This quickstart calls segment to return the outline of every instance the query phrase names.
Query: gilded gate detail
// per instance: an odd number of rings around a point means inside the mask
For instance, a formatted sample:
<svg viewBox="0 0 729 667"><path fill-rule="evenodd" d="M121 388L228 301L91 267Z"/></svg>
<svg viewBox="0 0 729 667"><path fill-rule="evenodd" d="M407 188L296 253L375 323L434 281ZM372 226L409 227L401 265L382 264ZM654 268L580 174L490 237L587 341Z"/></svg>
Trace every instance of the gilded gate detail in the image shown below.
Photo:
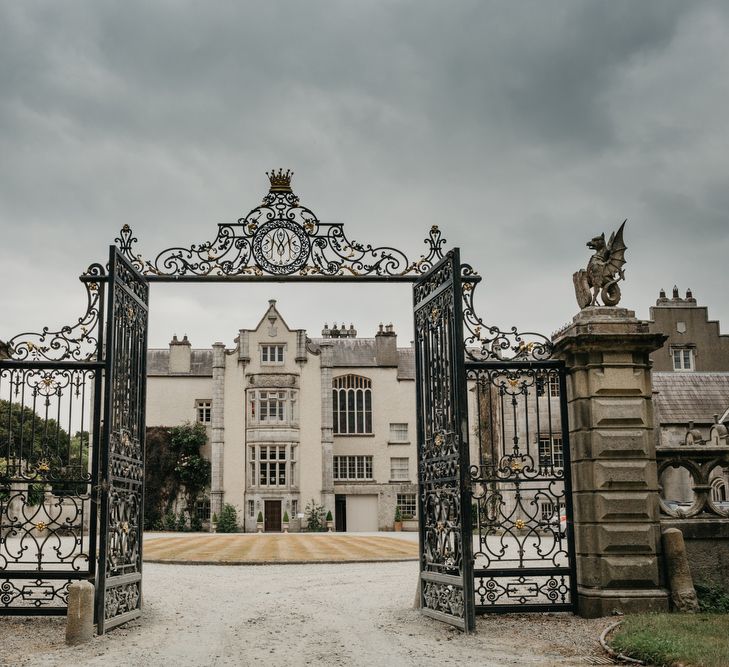
<svg viewBox="0 0 729 667"><path fill-rule="evenodd" d="M99 633L138 616L141 612L144 453L144 404L148 307L148 286L145 279L136 272L113 246L110 253L109 310L106 340L107 344L104 443L101 460L101 511L99 575L100 590L97 599L97 620Z"/></svg>
<svg viewBox="0 0 729 667"><path fill-rule="evenodd" d="M414 285L414 302L417 392L419 511L420 521L420 575L421 607L425 614L452 624L466 631L473 631L474 623L470 505L468 479L467 411L463 348L459 251L455 249Z"/></svg>

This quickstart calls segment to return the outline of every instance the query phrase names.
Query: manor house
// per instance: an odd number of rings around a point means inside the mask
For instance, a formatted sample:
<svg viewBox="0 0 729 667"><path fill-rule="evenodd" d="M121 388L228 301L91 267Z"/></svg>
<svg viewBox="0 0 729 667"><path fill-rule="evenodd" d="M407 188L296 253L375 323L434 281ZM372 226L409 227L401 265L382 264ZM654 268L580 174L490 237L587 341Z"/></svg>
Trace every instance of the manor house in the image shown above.
<svg viewBox="0 0 729 667"><path fill-rule="evenodd" d="M359 338L354 327L324 327L320 338L310 339L304 329L290 329L272 300L255 329L240 329L232 348L218 342L206 349L193 349L187 337L172 339L168 349L148 350L147 426L172 426L188 421L199 421L208 428L209 443L202 454L212 462L210 498L198 503L199 515L205 520L225 502L237 507L240 525L247 531L255 531L259 511L263 514L266 531L281 531L284 514L288 514L292 530L299 528L306 506L312 499L336 516L336 530L371 531L392 528L396 505L404 516L416 514L415 381L414 348L399 346L392 325L382 326L373 338Z"/></svg>

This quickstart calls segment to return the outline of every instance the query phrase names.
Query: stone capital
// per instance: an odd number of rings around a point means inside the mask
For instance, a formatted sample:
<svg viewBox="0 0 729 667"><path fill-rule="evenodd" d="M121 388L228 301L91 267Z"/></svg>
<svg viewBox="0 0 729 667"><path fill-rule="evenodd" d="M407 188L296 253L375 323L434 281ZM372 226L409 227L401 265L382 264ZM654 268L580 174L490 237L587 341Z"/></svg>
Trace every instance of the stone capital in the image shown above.
<svg viewBox="0 0 729 667"><path fill-rule="evenodd" d="M564 358L571 354L595 351L612 352L617 351L650 353L662 347L667 337L663 334L650 332L648 322L637 319L633 311L623 308L597 306L585 308L575 315L572 321L553 336L553 342L555 349L555 356Z"/></svg>

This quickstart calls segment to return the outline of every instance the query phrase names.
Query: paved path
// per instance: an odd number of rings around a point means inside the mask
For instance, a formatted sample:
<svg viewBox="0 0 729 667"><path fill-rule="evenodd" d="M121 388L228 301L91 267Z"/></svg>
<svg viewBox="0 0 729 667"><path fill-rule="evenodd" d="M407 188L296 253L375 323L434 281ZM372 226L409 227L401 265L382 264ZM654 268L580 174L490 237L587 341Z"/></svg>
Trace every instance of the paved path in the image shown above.
<svg viewBox="0 0 729 667"><path fill-rule="evenodd" d="M148 562L173 563L240 564L359 562L415 560L418 554L417 542L410 539L387 536L325 533L312 534L186 534L167 533L145 536L144 560Z"/></svg>
<svg viewBox="0 0 729 667"><path fill-rule="evenodd" d="M146 564L144 579L144 617L80 647L64 647L64 619L42 618L0 618L0 665L20 666L149 667L249 666L402 667L444 666L519 667L584 666L590 664L584 657L595 650L597 635L613 619L583 620L566 615L496 616L478 618L476 635L467 636L438 622L426 618L412 608L418 566L416 562L399 563L253 566L197 566Z"/></svg>

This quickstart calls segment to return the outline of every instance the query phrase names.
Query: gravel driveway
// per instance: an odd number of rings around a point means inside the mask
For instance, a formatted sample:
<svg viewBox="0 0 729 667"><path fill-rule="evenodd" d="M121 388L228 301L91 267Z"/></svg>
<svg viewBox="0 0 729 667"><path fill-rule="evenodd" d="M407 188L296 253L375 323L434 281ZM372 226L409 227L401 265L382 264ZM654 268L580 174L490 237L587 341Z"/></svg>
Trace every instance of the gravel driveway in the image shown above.
<svg viewBox="0 0 729 667"><path fill-rule="evenodd" d="M144 617L78 648L63 645L65 618L0 618L0 665L172 665L176 667L207 665L324 665L328 666L413 665L543 666L592 664L583 656L600 655L595 639L611 619L584 620L567 615L523 615L479 617L476 635L467 636L424 617L412 609L418 562L249 566L198 566L146 564Z"/></svg>

